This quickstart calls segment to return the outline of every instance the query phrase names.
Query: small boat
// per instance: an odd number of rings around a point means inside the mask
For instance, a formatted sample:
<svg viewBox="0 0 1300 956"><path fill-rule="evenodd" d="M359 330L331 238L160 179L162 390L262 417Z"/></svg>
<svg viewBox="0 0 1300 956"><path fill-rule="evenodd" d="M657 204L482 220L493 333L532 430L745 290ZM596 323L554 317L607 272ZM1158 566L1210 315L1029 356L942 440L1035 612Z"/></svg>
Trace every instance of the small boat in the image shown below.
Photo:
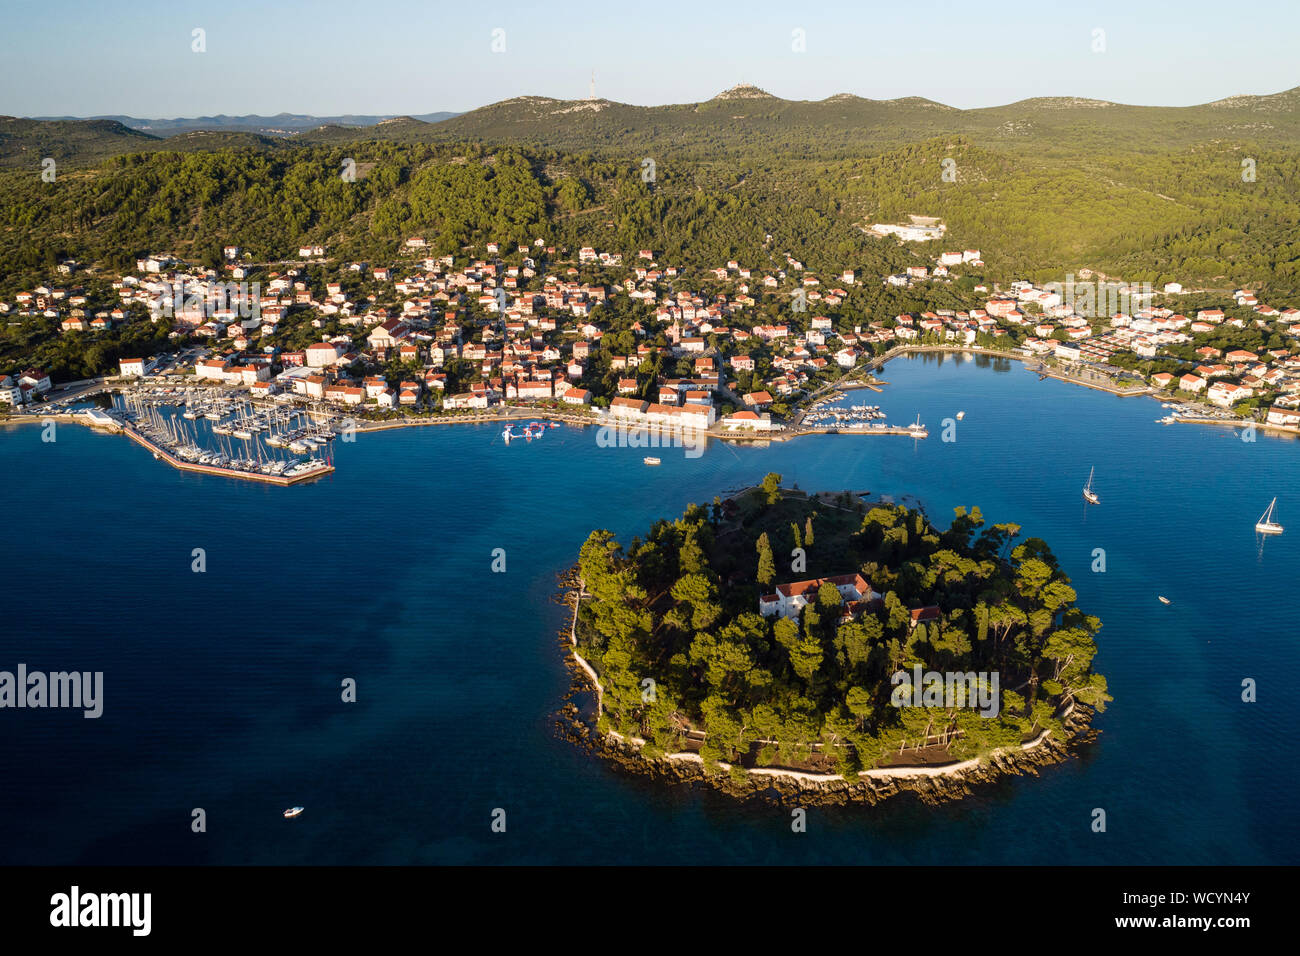
<svg viewBox="0 0 1300 956"><path fill-rule="evenodd" d="M648 456L643 458L643 462L647 465L657 465L661 464L661 459L657 457L652 457Z"/></svg>
<svg viewBox="0 0 1300 956"><path fill-rule="evenodd" d="M956 419L959 421L964 419L964 411L959 411L956 416Z"/></svg>
<svg viewBox="0 0 1300 956"><path fill-rule="evenodd" d="M302 813L305 808L300 806L287 809L283 812L283 816L288 819L296 817Z"/></svg>
<svg viewBox="0 0 1300 956"><path fill-rule="evenodd" d="M1087 485L1083 488L1083 496L1085 500L1092 504L1099 504L1099 497L1092 487L1093 479L1095 468L1091 470Z"/></svg>
<svg viewBox="0 0 1300 956"><path fill-rule="evenodd" d="M1162 595L1158 595L1158 600L1162 603L1169 606L1172 602L1166 597Z"/></svg>
<svg viewBox="0 0 1300 956"><path fill-rule="evenodd" d="M1273 519L1273 515L1277 499L1274 498L1255 526L1255 530L1262 534L1281 534L1284 530L1282 525Z"/></svg>

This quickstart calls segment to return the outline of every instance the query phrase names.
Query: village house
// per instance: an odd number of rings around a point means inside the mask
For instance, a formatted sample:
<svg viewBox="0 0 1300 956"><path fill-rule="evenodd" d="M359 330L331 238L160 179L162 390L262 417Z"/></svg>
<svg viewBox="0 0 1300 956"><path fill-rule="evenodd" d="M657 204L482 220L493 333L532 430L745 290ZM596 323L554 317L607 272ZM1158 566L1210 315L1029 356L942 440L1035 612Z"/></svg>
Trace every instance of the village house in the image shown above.
<svg viewBox="0 0 1300 956"><path fill-rule="evenodd" d="M477 394L470 392L446 396L443 400L443 409L463 409L488 408L488 399L486 393Z"/></svg>
<svg viewBox="0 0 1300 956"><path fill-rule="evenodd" d="M919 624L924 624L933 621L937 621L941 619L941 615L940 608L936 606L926 606L909 610L909 628L914 628Z"/></svg>
<svg viewBox="0 0 1300 956"><path fill-rule="evenodd" d="M860 574L856 573L776 585L775 593L759 597L759 612L764 616L778 615L791 619L798 619L800 613L806 605L816 600L818 590L823 583L830 583L835 586L846 603L866 604L881 597Z"/></svg>
<svg viewBox="0 0 1300 956"><path fill-rule="evenodd" d="M761 414L748 410L742 410L723 417L720 422L726 430L733 431L745 429L757 431L770 431L776 427L768 413Z"/></svg>
<svg viewBox="0 0 1300 956"><path fill-rule="evenodd" d="M1220 407L1227 408L1254 395L1253 389L1240 385L1224 382L1217 382L1210 386L1207 392L1207 398L1213 404Z"/></svg>
<svg viewBox="0 0 1300 956"><path fill-rule="evenodd" d="M1300 408L1289 408L1274 404L1269 410L1266 420L1268 424L1282 426L1300 426Z"/></svg>
<svg viewBox="0 0 1300 956"><path fill-rule="evenodd" d="M319 368L331 366L337 363L341 355L341 350L333 343L321 342L309 346L306 350L306 366L313 368Z"/></svg>

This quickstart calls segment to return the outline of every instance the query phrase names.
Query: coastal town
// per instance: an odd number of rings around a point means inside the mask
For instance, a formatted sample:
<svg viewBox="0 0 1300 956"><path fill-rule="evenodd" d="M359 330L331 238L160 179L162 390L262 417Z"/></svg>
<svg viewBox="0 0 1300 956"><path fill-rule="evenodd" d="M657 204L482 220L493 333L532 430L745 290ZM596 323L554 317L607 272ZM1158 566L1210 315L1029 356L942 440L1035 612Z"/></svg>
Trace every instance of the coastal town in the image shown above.
<svg viewBox="0 0 1300 956"><path fill-rule="evenodd" d="M1285 924L1275 874L1300 862L1291 740L1300 705L1283 680L1300 662L1286 595L1300 557L1300 84L1294 64L1300 0L1228 10L1206 3L868 5L453 6L378 4L8 5L0 131L0 460L13 569L0 580L9 626L0 668L0 869L5 937L312 940L445 923L410 870L464 873L467 926L502 882L656 888L672 870L734 885L817 876L847 902L854 869L871 879L872 946L990 937L1011 945L1182 930L1227 942ZM716 931L716 913L673 922Z"/></svg>
<svg viewBox="0 0 1300 956"><path fill-rule="evenodd" d="M57 279L0 302L6 323L71 338L110 364L97 375L64 383L37 366L0 370L0 405L19 418L47 414L53 401L67 409L104 391L133 392L185 406L196 391L220 390L227 405L310 407L314 417L368 426L528 416L735 438L783 438L814 430L926 436L924 424L888 425L875 405L820 411L822 405L855 387L880 389L872 373L894 354L919 349L966 349L998 353L1033 363L1040 373L1126 394L1155 394L1178 411L1165 420L1214 421L1300 431L1300 309L1262 304L1251 290L1238 289L1220 306L1176 309L1182 286L1170 282L1161 292L1081 272L1062 284L1013 281L1005 289L986 282L980 250L941 251L900 273L875 277L847 267L834 274L812 274L792 254L772 254L781 267L761 269L733 260L690 273L641 248L632 256L585 247L572 251L537 241L508 248L491 242L457 255L431 256L424 238L410 237L394 263L336 262L320 244L298 248L298 259L270 265L251 263L236 245L223 248L223 269L202 268L163 253L141 257L132 273L110 275L70 260L59 265ZM962 277L973 305L872 318L854 312L845 302L867 283L923 291ZM943 240L943 229L928 222L874 228L906 244ZM128 333L164 344L149 355L127 354ZM98 413L92 424L124 425L121 405Z"/></svg>

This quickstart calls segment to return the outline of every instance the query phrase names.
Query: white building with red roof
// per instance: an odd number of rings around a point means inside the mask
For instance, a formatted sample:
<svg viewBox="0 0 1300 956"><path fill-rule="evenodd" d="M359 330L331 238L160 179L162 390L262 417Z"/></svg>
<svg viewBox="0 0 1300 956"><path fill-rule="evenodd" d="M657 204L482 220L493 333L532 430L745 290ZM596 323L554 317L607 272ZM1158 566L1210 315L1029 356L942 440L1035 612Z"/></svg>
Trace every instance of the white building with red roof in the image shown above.
<svg viewBox="0 0 1300 956"><path fill-rule="evenodd" d="M835 585L845 603L864 603L879 599L879 595L861 575L856 573L776 585L775 593L761 596L759 600L759 612L764 616L778 615L796 620L804 606L816 600L817 591L824 582Z"/></svg>
<svg viewBox="0 0 1300 956"><path fill-rule="evenodd" d="M338 346L332 343L322 342L309 346L306 350L306 366L313 368L327 367L336 364L341 354Z"/></svg>

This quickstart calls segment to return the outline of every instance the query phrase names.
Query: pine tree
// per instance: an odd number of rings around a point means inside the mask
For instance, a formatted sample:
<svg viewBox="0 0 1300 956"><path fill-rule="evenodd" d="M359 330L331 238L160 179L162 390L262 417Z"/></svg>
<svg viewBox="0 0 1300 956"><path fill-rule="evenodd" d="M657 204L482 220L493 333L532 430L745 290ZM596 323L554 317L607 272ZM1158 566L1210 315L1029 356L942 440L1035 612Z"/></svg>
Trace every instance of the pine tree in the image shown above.
<svg viewBox="0 0 1300 956"><path fill-rule="evenodd" d="M775 564L767 533L765 531L759 538L756 545L758 556L758 582L766 586L771 584L775 577Z"/></svg>

